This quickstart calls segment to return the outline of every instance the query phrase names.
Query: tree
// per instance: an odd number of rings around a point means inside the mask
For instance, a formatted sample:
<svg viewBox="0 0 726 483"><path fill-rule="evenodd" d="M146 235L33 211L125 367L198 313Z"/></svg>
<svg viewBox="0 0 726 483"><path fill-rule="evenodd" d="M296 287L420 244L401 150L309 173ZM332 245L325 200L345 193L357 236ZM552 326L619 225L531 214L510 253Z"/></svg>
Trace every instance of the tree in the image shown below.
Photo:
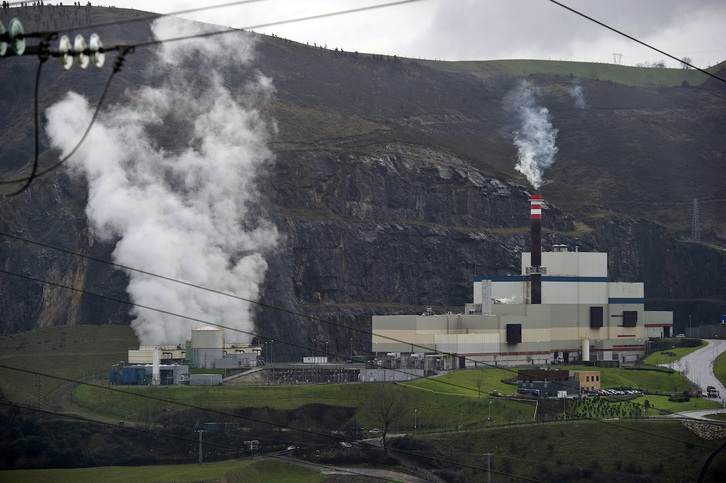
<svg viewBox="0 0 726 483"><path fill-rule="evenodd" d="M483 377L480 373L475 381L478 391L478 397L482 396L481 395L481 389L483 382Z"/></svg>
<svg viewBox="0 0 726 483"><path fill-rule="evenodd" d="M379 383L371 393L365 404L365 411L371 420L377 423L382 427L382 442L384 450L387 452L386 443L386 436L391 425L405 416L409 411L409 400L408 395L401 390L393 383Z"/></svg>
<svg viewBox="0 0 726 483"><path fill-rule="evenodd" d="M690 65L692 65L692 59L689 57L683 57L681 60L682 67L685 69L689 69L691 68Z"/></svg>

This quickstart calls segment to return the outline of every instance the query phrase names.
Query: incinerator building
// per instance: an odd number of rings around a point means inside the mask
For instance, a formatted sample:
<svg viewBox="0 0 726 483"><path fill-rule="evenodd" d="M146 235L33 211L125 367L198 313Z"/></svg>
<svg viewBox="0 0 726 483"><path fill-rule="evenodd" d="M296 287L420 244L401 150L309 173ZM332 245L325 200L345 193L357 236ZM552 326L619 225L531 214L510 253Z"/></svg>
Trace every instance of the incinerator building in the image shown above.
<svg viewBox="0 0 726 483"><path fill-rule="evenodd" d="M374 316L372 320L372 350L380 360L387 356L404 360L412 355L415 360L427 359L432 354L451 354L459 358L459 367L487 364L505 366L540 365L586 361L616 361L620 363L632 363L645 353L647 338L670 336L673 324L672 312L644 311L644 283L608 282L607 253L570 251L564 245L554 246L551 252L541 252L541 196L535 194L530 198L532 251L523 253L521 274L516 276L478 277L473 282L473 304L467 304L463 313L433 314L432 310L420 315Z"/></svg>

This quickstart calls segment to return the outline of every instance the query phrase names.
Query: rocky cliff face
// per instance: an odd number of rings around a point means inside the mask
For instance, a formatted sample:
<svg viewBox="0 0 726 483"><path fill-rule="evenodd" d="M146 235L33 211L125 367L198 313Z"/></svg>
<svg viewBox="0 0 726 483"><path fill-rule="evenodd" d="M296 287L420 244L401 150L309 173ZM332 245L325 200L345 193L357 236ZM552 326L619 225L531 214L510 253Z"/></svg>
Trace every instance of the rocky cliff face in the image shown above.
<svg viewBox="0 0 726 483"><path fill-rule="evenodd" d="M387 145L388 153L377 156L337 155L291 152L279 153L268 190L273 196L275 218L285 241L270 273L275 284L267 290L293 293L292 306L336 325L318 324L309 339L328 340L344 355L350 335L358 348L368 343L365 333L343 331L338 324L368 329L371 314L422 312L426 306L459 312L472 298L472 281L476 275L504 275L520 273L520 252L529 250L529 193L524 186L489 177L447 152L401 145ZM590 230L576 231L573 218L550 204L543 214L544 248L564 243L574 250L609 252L610 278L619 281L645 281L649 310L676 310L676 321L691 312L707 318L717 311L724 287L724 254L698 244L678 241L663 229L640 219L612 219L599 222ZM263 311L260 323L281 338L292 335L284 325L277 325L275 311ZM695 303L694 299L710 299L714 302ZM701 278L683 277L699 271Z"/></svg>

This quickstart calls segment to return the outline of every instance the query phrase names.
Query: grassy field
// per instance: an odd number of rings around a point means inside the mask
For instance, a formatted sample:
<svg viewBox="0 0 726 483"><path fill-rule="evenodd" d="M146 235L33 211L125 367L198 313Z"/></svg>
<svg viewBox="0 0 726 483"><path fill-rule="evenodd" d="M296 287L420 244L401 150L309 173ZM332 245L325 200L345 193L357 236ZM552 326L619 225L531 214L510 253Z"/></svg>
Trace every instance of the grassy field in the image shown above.
<svg viewBox="0 0 726 483"><path fill-rule="evenodd" d="M50 405L52 396L57 390L68 385L67 379L74 379L96 375L107 377L108 372L113 365L126 360L128 348L138 348L138 340L130 326L62 326L41 329L0 337L0 365L5 366L0 368L0 388L9 400L23 405L37 405L39 397L42 406ZM33 376L30 371L61 378ZM10 368L21 368L29 372L19 372Z"/></svg>
<svg viewBox="0 0 726 483"><path fill-rule="evenodd" d="M714 362L714 374L726 387L726 351L718 356Z"/></svg>
<svg viewBox="0 0 726 483"><path fill-rule="evenodd" d="M644 364L654 365L667 364L679 359L705 346L707 342L702 341L700 345L696 347L681 347L675 348L665 351L658 351L653 353L646 357L643 361Z"/></svg>
<svg viewBox="0 0 726 483"><path fill-rule="evenodd" d="M245 481L284 482L295 481L301 483L316 483L325 481L326 476L314 470L278 461L234 460L202 464L145 466L135 467L109 467L66 469L18 470L0 472L0 480L6 483L23 483L31 481L35 483L94 483L102 481L106 483L134 483L138 482L153 483L175 482L180 483L208 481L212 479L222 479L226 482Z"/></svg>
<svg viewBox="0 0 726 483"><path fill-rule="evenodd" d="M196 408L230 413L237 409L255 407L289 411L301 408L309 404L321 404L350 407L356 410L360 423L368 429L378 424L366 417L364 409L366 402L374 394L377 384L345 384L332 385L269 387L224 386L216 387L195 387L187 386L156 388L146 387L109 387L101 385L86 385L76 388L72 394L72 403L77 411L93 415L96 419L145 422L153 415ZM413 428L415 422L414 409L417 410L418 427L424 430L439 430L487 424L484 414L491 414L493 424L529 421L534 417L535 403L488 398L486 394L479 398L475 384L469 387L458 384L481 372L492 379L503 375L497 371L462 371L463 378L456 373L446 377L455 383L441 383L427 380L395 385L402 395L407 397L411 408L410 414L396 422L393 429L402 430ZM498 382L495 386L502 388L502 392L513 393L513 389L504 390L504 383Z"/></svg>
<svg viewBox="0 0 726 483"><path fill-rule="evenodd" d="M570 76L608 81L631 86L649 87L647 86L667 87L680 86L684 81L693 86L698 85L710 78L697 70L674 68L645 68L603 63L568 62L562 61L527 60L462 61L454 62L416 60L422 64L437 69L451 71L460 71L485 74L499 74L515 76L524 76L538 74L552 74L562 76ZM718 71L724 64L723 63L708 69L711 73Z"/></svg>
<svg viewBox="0 0 726 483"><path fill-rule="evenodd" d="M343 384L270 387L246 386L192 387L188 386L166 387L126 387L88 384L78 387L72 392L71 401L77 411L93 415L102 420L123 420L127 422L147 422L156 415L193 409L201 409L215 412L230 413L243 408L268 408L283 411L294 411L312 403L353 408L360 423L367 429L377 424L366 416L364 409L376 388L376 384ZM402 396L407 398L411 409L410 414L395 422L393 430L406 431L416 424L421 431L434 431L480 427L488 424L487 418L491 417L491 424L504 424L534 420L536 402L491 397L493 391L506 395L514 394L517 387L501 382L516 375L516 370L508 369L454 371L443 376L395 385ZM602 387L607 388L628 387L662 394L681 393L689 389L691 384L678 373L601 368ZM672 403L666 396L644 395L633 401L643 405L646 398L652 408L646 414L653 416L662 412L676 412L717 407L712 400L695 398L683 403ZM588 370L593 368L583 366L570 369Z"/></svg>
<svg viewBox="0 0 726 483"><path fill-rule="evenodd" d="M670 470L671 460L659 460L662 451L649 449L652 443L638 440L645 433L677 455L673 464L699 465L714 443L695 439L679 423L603 420L519 426L534 421L540 402L492 396L493 392L511 396L517 389L507 382L516 376L517 369L496 368L454 371L438 377L393 385L410 410L392 424L391 431L425 435L427 444L439 445L447 460L456 460L455 447L462 452L495 452L494 464L497 471L530 478L533 465L552 479L581 479L598 473L627 475L631 473L661 480L665 474L688 478L685 471ZM286 441L300 437L300 445L317 434L327 434L348 424L348 418L367 429L380 425L366 409L380 384L339 384L299 386L141 387L108 386L104 378L77 387L65 397L71 411L91 419L104 421L119 429L118 421L125 421L123 427L163 433L172 419L177 428L193 421L231 421L251 435L261 427L258 422L273 422L271 437ZM125 350L136 343L128 327L67 327L47 329L0 338L1 360L4 366L27 364L30 369L47 374L41 378L44 398L70 383L66 380L104 371L125 356ZM324 481L325 477L314 470L306 470L268 462L238 461L208 465L133 467L1 473L1 481L199 481L224 477L226 481ZM679 373L600 367L603 388L628 387L664 394L681 393L691 386ZM697 397L685 403L672 403L667 396L644 395L622 404L640 405L645 416L719 407L716 401ZM34 401L38 389L32 374L3 369L0 374L4 392L15 402ZM323 424L303 415L312 411L345 414L344 419L330 418ZM576 460L559 446L578 447ZM532 462L522 467L523 455L536 452ZM112 354L99 354L99 347L116 347ZM717 371L724 373L725 358L716 363ZM642 454L631 438L654 455ZM593 370L588 366L566 366L570 370ZM221 445L236 445L223 439ZM110 428L108 438L117 430ZM286 433L292 427L300 430ZM261 412L248 412L257 407Z"/></svg>
<svg viewBox="0 0 726 483"><path fill-rule="evenodd" d="M422 444L422 454L439 455L461 465L459 471L467 476L470 481L483 481L486 477L487 460L480 455L492 452L491 465L494 479L510 474L521 480L529 478L540 481L694 481L705 460L724 440L709 441L700 438L683 426L679 421L577 421L510 427L505 430L496 428L467 433L465 437L453 433L428 437L429 444ZM716 471L705 481L723 481L726 469L723 458L717 459L712 466Z"/></svg>

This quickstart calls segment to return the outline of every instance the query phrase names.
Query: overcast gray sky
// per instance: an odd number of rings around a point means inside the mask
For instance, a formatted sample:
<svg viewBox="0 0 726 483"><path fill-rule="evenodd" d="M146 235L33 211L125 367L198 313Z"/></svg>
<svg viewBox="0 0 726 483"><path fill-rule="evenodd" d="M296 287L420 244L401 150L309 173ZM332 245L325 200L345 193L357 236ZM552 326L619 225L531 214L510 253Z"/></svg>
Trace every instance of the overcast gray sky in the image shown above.
<svg viewBox="0 0 726 483"><path fill-rule="evenodd" d="M676 62L581 17L547 0L422 0L412 3L346 15L254 29L258 31L303 42L352 51L444 60L543 59L614 63L614 53L622 54L620 63L627 65L665 60L667 67L679 67ZM726 0L561 0L562 3L679 58L689 57L697 67L705 68L726 60ZM237 6L226 6L183 16L215 24L243 28L272 22L333 12L371 5L388 3L393 0L260 0ZM228 0L112 0L112 5L162 13L176 12L186 9L232 3Z"/></svg>

